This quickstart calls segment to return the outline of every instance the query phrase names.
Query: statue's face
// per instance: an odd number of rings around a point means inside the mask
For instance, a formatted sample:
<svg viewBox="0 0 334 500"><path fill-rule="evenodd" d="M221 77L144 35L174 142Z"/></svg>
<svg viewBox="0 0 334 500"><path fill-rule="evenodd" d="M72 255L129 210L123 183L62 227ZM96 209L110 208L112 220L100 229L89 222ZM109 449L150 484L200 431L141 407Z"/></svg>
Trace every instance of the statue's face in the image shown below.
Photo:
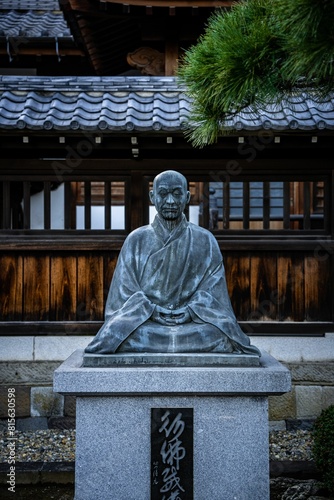
<svg viewBox="0 0 334 500"><path fill-rule="evenodd" d="M177 220L182 214L186 206L190 199L190 194L187 190L186 180L182 175L176 172L167 172L159 175L156 179L154 183L153 191L151 191L150 196L152 202L155 206L158 213L166 220Z"/></svg>

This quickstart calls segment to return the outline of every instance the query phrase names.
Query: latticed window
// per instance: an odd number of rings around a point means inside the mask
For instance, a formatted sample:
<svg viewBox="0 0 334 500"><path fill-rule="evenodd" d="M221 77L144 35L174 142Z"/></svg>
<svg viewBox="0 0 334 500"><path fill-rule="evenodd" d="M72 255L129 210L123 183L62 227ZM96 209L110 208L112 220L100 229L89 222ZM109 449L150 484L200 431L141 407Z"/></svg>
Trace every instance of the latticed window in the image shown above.
<svg viewBox="0 0 334 500"><path fill-rule="evenodd" d="M247 180L236 181L191 181L189 187L192 197L186 212L190 221L217 232L236 231L326 231L328 224L328 208L329 188L324 180ZM0 226L2 230L80 230L85 232L100 230L129 232L131 197L130 179L109 176L102 179L88 178L73 178L60 183L54 179L38 181L28 177L21 181L13 180L2 181L2 201ZM143 208L148 207L149 202L148 189L143 196ZM154 218L155 210L152 204L149 208L149 222ZM152 181L147 187L152 190Z"/></svg>
<svg viewBox="0 0 334 500"><path fill-rule="evenodd" d="M324 182L269 181L251 181L237 182L233 181L229 183L219 182L213 182L209 184L209 204L213 229L223 229L240 230L244 229L265 230L306 230L325 229L324 206Z"/></svg>
<svg viewBox="0 0 334 500"><path fill-rule="evenodd" d="M3 202L2 206L1 229L6 230L14 229L33 230L126 230L126 225L128 208L125 200L128 184L126 180L109 177L102 181L89 179L82 181L76 179L59 182L53 180L39 181L28 179L21 181L3 181L2 186L2 194Z"/></svg>

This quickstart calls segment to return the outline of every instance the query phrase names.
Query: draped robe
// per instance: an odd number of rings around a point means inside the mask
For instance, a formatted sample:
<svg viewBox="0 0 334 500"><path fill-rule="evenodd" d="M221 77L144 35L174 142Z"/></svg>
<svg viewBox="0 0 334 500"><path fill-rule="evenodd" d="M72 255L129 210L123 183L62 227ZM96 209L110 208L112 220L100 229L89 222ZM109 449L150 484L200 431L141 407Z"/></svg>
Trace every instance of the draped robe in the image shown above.
<svg viewBox="0 0 334 500"><path fill-rule="evenodd" d="M210 232L187 221L184 215L180 223L170 232L163 224L158 214L152 224L133 231L126 239L119 256L107 299L105 313L105 322L90 344L85 349L85 353L111 354L117 352L226 352L244 353L260 355L258 349L250 344L248 336L242 332L237 322L229 299L222 256L216 240ZM157 304L171 310L187 306L190 313L191 321L180 325L168 326L152 321L151 317Z"/></svg>

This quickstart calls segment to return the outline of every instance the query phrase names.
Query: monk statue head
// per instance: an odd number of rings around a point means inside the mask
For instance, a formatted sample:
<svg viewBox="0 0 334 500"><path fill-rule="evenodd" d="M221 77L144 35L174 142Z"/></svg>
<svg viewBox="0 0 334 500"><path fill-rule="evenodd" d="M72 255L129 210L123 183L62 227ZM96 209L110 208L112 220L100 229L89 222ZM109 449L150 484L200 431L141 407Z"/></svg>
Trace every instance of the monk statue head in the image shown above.
<svg viewBox="0 0 334 500"><path fill-rule="evenodd" d="M186 206L190 200L190 193L187 189L187 181L185 177L178 172L171 170L162 173L155 177L153 185L153 189L150 193L150 201L154 204L159 215L163 219L170 225L175 226L181 221L182 215Z"/></svg>

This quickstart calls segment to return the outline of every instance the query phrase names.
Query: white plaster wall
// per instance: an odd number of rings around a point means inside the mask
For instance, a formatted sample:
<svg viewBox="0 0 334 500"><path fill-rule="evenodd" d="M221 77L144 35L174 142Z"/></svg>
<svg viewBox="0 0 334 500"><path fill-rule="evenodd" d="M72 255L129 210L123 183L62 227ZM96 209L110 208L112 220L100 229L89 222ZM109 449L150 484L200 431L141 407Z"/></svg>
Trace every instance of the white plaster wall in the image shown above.
<svg viewBox="0 0 334 500"><path fill-rule="evenodd" d="M64 184L62 184L55 190L51 191L51 229L64 229ZM31 197L31 229L44 229L44 193L43 191L36 194ZM125 206L111 206L111 213L112 229L125 229ZM91 229L104 229L104 206L91 206ZM84 229L84 206L76 206L77 224L77 229Z"/></svg>
<svg viewBox="0 0 334 500"><path fill-rule="evenodd" d="M334 361L334 333L330 332L323 337L304 337L300 336L290 337L250 337L252 344L256 345L259 349L267 352L280 361L291 363L293 362L314 361Z"/></svg>
<svg viewBox="0 0 334 500"><path fill-rule="evenodd" d="M38 360L59 361L65 360L74 350L84 348L90 342L93 337L89 336L38 336L16 337L0 337L0 361L34 361ZM328 333L323 337L251 337L251 343L260 349L266 351L279 361L293 363L291 362L316 361L334 361L334 333Z"/></svg>
<svg viewBox="0 0 334 500"><path fill-rule="evenodd" d="M111 225L112 229L125 229L125 206L112 206L111 209ZM104 220L104 206L91 206L91 229L105 229ZM77 206L76 209L77 225L77 229L84 229L84 206Z"/></svg>
<svg viewBox="0 0 334 500"><path fill-rule="evenodd" d="M64 229L64 184L62 184L56 189L51 192L51 229ZM31 229L44 229L44 193L43 191L36 194L31 197Z"/></svg>

